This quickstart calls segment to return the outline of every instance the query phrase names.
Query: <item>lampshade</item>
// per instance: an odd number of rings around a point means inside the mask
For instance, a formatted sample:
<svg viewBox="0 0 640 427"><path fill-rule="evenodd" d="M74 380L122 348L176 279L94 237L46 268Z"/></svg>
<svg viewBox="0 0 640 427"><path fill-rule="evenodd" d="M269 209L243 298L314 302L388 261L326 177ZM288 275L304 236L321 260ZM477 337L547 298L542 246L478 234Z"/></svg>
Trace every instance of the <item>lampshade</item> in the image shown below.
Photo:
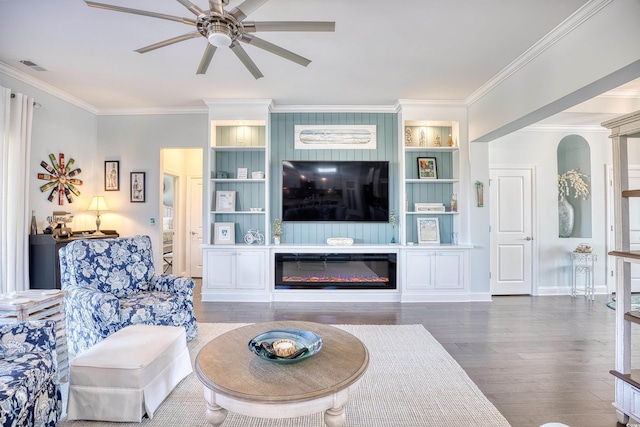
<svg viewBox="0 0 640 427"><path fill-rule="evenodd" d="M103 196L94 196L87 210L92 211L105 211L109 210L107 206Z"/></svg>

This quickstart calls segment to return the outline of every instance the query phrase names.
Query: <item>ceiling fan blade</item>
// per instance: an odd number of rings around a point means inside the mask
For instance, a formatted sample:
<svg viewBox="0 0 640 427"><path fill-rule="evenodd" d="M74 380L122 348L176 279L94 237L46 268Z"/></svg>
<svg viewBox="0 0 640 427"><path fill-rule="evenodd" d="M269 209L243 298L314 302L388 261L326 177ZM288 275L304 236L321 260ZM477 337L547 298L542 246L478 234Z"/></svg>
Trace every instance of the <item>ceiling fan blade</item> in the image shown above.
<svg viewBox="0 0 640 427"><path fill-rule="evenodd" d="M233 52L240 60L254 77L256 80L264 76L260 71L256 65L239 43L235 41L229 46Z"/></svg>
<svg viewBox="0 0 640 427"><path fill-rule="evenodd" d="M269 0L245 0L245 1L230 11L229 14L233 16L238 20L241 21L247 17L251 13L268 1Z"/></svg>
<svg viewBox="0 0 640 427"><path fill-rule="evenodd" d="M305 58L290 51L273 44L257 37L247 34L243 34L239 40L246 43L257 47L297 63L301 65L306 67L311 61Z"/></svg>
<svg viewBox="0 0 640 427"><path fill-rule="evenodd" d="M243 22L244 31L250 32L273 31L297 31L320 32L335 32L335 22L321 21L264 21L260 22Z"/></svg>
<svg viewBox="0 0 640 427"><path fill-rule="evenodd" d="M142 10L123 7L111 5L84 0L86 4L91 7L114 11L122 12L157 18L179 22L189 25L196 26L196 21L191 19L185 18L153 12Z"/></svg>
<svg viewBox="0 0 640 427"><path fill-rule="evenodd" d="M163 41L154 44L135 50L136 52L140 53L144 53L176 43L201 36L201 34L197 31L179 36Z"/></svg>
<svg viewBox="0 0 640 427"><path fill-rule="evenodd" d="M209 9L213 12L223 15L224 11L223 6L223 1L221 0L209 0Z"/></svg>
<svg viewBox="0 0 640 427"><path fill-rule="evenodd" d="M204 11L197 6L192 3L188 0L176 0L189 10L195 15L198 16L204 14Z"/></svg>
<svg viewBox="0 0 640 427"><path fill-rule="evenodd" d="M216 50L216 47L207 42L207 46L203 55L201 61L197 70L196 74L206 74L208 68L210 64Z"/></svg>

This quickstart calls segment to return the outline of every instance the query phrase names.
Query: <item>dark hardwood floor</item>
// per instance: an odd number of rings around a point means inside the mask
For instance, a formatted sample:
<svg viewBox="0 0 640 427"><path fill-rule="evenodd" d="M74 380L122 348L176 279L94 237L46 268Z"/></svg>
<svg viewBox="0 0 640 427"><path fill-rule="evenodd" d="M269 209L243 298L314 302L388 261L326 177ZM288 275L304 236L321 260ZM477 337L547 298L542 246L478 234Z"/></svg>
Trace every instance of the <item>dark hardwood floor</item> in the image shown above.
<svg viewBox="0 0 640 427"><path fill-rule="evenodd" d="M200 302L198 283L195 306L198 322L249 323L276 320L305 320L328 324L421 324L439 341L464 369L481 390L514 427L536 427L549 422L560 422L573 427L619 427L612 403L614 398L613 377L608 371L614 367L615 312L605 305L609 297L598 295L593 303L582 297L556 296L531 297L527 296L495 297L492 303L237 303ZM634 348L635 366L640 366L640 345Z"/></svg>

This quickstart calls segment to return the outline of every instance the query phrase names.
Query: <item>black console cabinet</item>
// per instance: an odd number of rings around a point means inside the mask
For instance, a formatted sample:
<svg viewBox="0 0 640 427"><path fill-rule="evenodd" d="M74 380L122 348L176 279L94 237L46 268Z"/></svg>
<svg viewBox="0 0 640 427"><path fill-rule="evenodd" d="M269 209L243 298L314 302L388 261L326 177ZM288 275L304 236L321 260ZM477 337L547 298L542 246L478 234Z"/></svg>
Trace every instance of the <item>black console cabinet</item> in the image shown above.
<svg viewBox="0 0 640 427"><path fill-rule="evenodd" d="M53 238L51 234L43 234L29 235L29 267L30 289L61 289L59 257L59 249L65 246L72 241L83 239L103 239L119 237L118 233L113 230L102 230L105 235L95 236L90 234L84 235L80 232L69 238Z"/></svg>

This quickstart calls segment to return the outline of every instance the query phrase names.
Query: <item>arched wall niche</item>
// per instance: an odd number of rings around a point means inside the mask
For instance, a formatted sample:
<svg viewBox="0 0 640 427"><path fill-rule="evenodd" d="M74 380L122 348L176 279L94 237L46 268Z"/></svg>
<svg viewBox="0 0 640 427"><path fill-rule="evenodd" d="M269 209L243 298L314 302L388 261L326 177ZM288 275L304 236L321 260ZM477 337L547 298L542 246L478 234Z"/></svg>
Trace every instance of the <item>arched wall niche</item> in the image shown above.
<svg viewBox="0 0 640 427"><path fill-rule="evenodd" d="M558 175L561 175L569 171L574 169L587 176L583 178L589 189L589 195L586 200L576 196L574 188L570 186L569 194L566 198L573 208L574 214L574 224L572 232L568 235L561 235L561 230L559 230L559 237L592 238L592 208L591 185L591 158L590 147L588 143L582 136L576 135L568 135L560 140L557 150L557 161ZM559 206L559 213L561 209Z"/></svg>

